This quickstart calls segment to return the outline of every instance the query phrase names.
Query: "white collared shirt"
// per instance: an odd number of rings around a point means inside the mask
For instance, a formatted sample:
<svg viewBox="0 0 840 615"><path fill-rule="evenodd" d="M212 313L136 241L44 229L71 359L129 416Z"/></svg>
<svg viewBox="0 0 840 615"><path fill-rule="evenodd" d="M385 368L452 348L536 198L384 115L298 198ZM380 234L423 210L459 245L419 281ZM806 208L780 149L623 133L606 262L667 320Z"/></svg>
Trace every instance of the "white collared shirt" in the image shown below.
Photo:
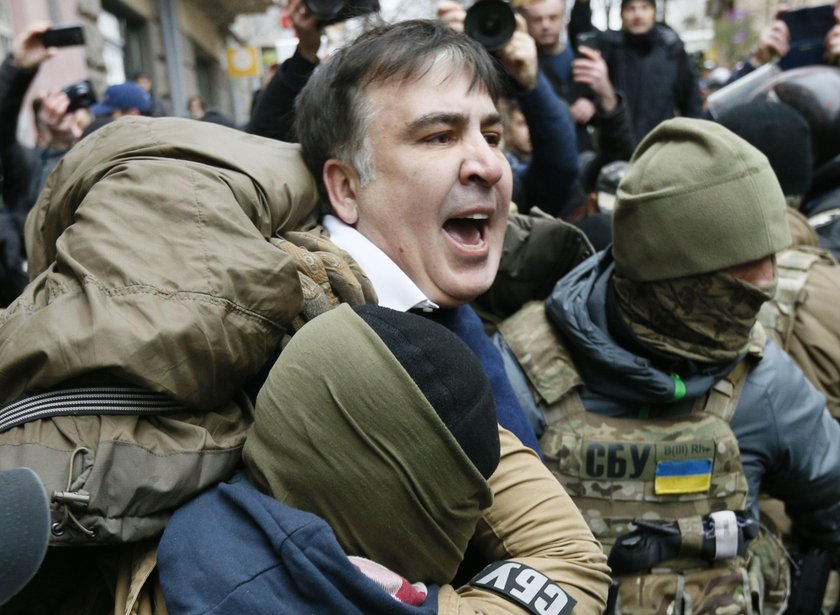
<svg viewBox="0 0 840 615"><path fill-rule="evenodd" d="M345 251L356 261L368 277L377 294L380 306L404 312L413 309L421 309L425 311L431 311L440 307L427 298L412 280L377 246L354 228L332 215L326 214L321 222L329 234L332 242Z"/></svg>

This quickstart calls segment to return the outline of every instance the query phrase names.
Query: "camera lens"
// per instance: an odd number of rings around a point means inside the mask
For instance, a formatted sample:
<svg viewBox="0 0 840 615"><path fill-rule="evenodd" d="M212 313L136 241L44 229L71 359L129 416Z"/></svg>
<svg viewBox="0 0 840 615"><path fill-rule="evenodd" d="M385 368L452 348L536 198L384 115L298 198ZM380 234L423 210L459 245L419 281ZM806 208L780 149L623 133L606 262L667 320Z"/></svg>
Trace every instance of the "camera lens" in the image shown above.
<svg viewBox="0 0 840 615"><path fill-rule="evenodd" d="M464 24L465 33L491 52L497 51L503 47L512 36L516 27L515 16L513 10L509 4L502 0L479 0L468 9Z"/></svg>
<svg viewBox="0 0 840 615"><path fill-rule="evenodd" d="M340 0L305 0L304 4L313 18L318 21L327 21L336 17L343 7L345 3Z"/></svg>

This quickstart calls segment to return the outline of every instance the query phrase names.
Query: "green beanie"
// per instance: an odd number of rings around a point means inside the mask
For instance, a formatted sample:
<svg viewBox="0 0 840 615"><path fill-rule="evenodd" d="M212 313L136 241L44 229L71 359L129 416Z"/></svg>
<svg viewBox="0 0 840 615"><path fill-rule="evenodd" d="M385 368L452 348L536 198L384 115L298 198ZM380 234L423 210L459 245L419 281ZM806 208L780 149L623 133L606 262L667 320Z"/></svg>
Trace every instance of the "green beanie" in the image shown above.
<svg viewBox="0 0 840 615"><path fill-rule="evenodd" d="M651 281L703 274L764 258L790 245L791 239L786 217L786 202L778 181L766 157L747 142L719 124L704 120L677 118L661 123L644 138L635 151L626 174L618 187L613 226L613 252L617 272L632 281Z"/></svg>

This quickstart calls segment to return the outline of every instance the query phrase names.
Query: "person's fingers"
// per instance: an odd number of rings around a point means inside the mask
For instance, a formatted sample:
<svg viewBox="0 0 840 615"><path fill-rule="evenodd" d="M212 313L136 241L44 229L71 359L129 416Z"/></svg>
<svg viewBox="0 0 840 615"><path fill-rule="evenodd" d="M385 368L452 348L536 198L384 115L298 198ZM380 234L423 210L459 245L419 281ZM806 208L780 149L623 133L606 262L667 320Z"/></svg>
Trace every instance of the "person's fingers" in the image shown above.
<svg viewBox="0 0 840 615"><path fill-rule="evenodd" d="M597 61L601 56L600 51L586 46L579 46L578 49L579 54L590 60Z"/></svg>

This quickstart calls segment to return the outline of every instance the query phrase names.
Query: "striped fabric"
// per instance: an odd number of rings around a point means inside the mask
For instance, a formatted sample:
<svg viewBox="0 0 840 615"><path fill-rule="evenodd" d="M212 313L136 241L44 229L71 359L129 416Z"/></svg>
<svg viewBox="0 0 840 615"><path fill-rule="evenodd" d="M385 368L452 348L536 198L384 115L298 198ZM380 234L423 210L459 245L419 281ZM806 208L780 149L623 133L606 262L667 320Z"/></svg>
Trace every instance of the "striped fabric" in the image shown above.
<svg viewBox="0 0 840 615"><path fill-rule="evenodd" d="M89 387L60 390L24 397L15 402L0 408L0 433L27 422L54 416L113 415L128 415L157 414L187 410L183 406L165 394L128 386L113 386L109 387Z"/></svg>

